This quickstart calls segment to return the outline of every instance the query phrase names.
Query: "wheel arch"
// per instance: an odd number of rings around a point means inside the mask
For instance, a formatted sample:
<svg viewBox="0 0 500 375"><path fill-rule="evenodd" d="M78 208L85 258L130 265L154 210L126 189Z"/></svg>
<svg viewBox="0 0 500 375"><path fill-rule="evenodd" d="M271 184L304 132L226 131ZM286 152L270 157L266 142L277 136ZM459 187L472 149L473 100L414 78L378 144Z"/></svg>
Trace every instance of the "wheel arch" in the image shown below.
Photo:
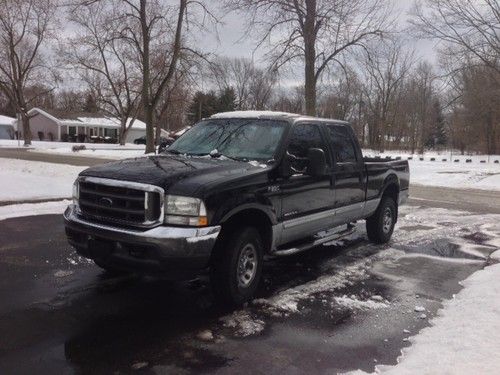
<svg viewBox="0 0 500 375"><path fill-rule="evenodd" d="M238 227L249 226L255 227L261 236L264 248L264 253L269 253L271 249L273 238L273 219L269 213L262 209L254 206L247 206L231 211L223 217L221 221L222 231L222 238L224 238L224 234Z"/></svg>

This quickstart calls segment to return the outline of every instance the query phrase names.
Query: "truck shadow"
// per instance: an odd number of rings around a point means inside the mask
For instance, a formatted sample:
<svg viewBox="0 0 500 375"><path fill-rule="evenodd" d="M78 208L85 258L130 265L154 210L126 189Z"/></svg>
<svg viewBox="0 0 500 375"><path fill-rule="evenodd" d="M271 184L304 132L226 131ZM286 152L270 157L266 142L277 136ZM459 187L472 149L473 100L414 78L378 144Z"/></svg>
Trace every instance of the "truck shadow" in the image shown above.
<svg viewBox="0 0 500 375"><path fill-rule="evenodd" d="M76 323L64 345L65 359L81 373L112 373L116 371L129 372L133 363L147 363L148 369L157 366L172 366L172 371L176 372L180 369L190 371L207 371L226 366L232 359L195 344L197 333L215 325L221 317L231 312L229 307L215 305L207 280L203 279L187 283L170 283L159 279L134 277L128 278L110 278L101 272L94 287L68 304L66 311L60 310L55 312ZM341 260L345 264L378 251L376 247L364 246L367 241L362 238L342 246L323 246L295 256L267 260L263 273L263 280L257 293L256 298L266 298L281 290L308 282L322 275L325 262ZM354 247L359 248L355 256L346 253Z"/></svg>

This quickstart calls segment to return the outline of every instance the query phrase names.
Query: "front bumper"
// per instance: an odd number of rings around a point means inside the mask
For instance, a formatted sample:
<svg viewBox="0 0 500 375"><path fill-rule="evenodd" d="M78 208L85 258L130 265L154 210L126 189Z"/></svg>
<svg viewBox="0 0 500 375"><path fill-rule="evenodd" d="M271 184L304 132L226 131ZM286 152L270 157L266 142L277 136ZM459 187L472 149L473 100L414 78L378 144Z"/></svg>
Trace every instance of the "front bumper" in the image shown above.
<svg viewBox="0 0 500 375"><path fill-rule="evenodd" d="M80 255L117 268L141 272L159 272L176 279L185 275L190 276L207 267L211 253L220 231L221 226L194 228L163 226L158 226L148 230L120 228L89 221L78 216L76 205L70 205L64 213L64 219L68 241L77 251Z"/></svg>

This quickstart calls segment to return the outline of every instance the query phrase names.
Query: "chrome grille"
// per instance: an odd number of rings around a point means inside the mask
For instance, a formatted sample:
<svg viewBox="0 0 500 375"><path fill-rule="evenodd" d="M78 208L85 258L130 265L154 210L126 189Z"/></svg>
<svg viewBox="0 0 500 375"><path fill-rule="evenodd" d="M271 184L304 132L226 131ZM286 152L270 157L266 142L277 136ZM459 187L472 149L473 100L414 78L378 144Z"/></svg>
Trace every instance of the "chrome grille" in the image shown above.
<svg viewBox="0 0 500 375"><path fill-rule="evenodd" d="M163 219L163 189L152 185L124 181L87 177L79 178L79 204L80 212L83 216L95 219L102 222L116 223L130 226L149 227L161 223Z"/></svg>

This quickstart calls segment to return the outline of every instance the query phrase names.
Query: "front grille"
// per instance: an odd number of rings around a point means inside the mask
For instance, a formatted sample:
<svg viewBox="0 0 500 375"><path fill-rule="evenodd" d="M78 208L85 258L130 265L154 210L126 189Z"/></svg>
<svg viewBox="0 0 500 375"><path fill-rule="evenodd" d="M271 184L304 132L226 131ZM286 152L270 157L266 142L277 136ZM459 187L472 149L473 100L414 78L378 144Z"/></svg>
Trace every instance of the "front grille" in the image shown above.
<svg viewBox="0 0 500 375"><path fill-rule="evenodd" d="M83 178L79 182L79 207L82 215L88 217L96 219L101 222L119 223L124 225L145 227L154 225L161 221L162 207L162 194L159 188L149 185L102 179Z"/></svg>

